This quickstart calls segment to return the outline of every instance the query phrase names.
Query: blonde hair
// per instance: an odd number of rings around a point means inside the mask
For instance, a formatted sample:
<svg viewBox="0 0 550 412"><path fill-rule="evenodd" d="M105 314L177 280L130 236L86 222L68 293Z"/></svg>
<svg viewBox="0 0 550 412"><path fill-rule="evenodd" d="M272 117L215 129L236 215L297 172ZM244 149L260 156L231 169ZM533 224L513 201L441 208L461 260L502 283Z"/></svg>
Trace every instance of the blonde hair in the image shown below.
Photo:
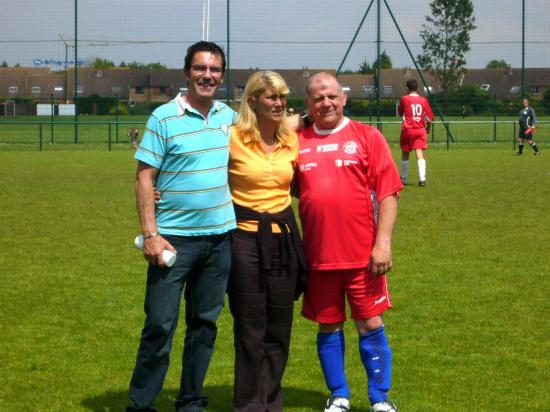
<svg viewBox="0 0 550 412"><path fill-rule="evenodd" d="M257 97L263 93L267 88L271 88L279 95L285 96L289 93L289 89L285 81L280 74L272 71L260 71L251 75L245 87L241 100L240 108L234 125L242 134L249 134L255 141L260 141L261 137L259 132L257 119L256 115L248 103L249 97ZM282 120L277 129L276 134L276 138L280 143L287 144L291 144L295 141L296 137L294 130L289 125L285 109Z"/></svg>

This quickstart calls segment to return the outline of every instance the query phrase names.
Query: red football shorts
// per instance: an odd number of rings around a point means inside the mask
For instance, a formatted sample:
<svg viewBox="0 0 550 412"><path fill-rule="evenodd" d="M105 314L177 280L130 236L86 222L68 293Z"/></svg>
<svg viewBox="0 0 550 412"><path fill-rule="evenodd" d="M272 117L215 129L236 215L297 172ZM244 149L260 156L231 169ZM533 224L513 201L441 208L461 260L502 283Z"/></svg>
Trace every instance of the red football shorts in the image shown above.
<svg viewBox="0 0 550 412"><path fill-rule="evenodd" d="M401 134L400 142L402 150L409 152L416 149L426 150L428 146L426 129L421 128L416 129L402 129Z"/></svg>
<svg viewBox="0 0 550 412"><path fill-rule="evenodd" d="M392 306L387 288L386 276L376 276L366 269L350 269L345 270L311 270L308 274L308 282L303 301L302 316L318 323L327 324L339 323L346 321L345 298L347 298L351 311L351 318L361 320L368 319L381 314Z"/></svg>

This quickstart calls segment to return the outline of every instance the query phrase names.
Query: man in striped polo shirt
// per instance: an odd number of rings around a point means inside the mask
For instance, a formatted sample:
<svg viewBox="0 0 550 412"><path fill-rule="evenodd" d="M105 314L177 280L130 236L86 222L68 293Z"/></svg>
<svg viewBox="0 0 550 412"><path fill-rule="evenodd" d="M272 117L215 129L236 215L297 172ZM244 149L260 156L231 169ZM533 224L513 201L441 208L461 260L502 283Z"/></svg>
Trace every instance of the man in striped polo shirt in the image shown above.
<svg viewBox="0 0 550 412"><path fill-rule="evenodd" d="M145 259L149 262L145 301L146 320L142 331L136 364L130 385L130 398L133 403L126 411L154 411L153 400L160 391L168 368L172 340L176 327L182 291L185 285L185 319L186 327L180 392L175 401L176 411L203 411L208 399L202 395L203 383L212 354L217 331L216 322L223 306L230 265L230 245L228 231L236 227L227 176L229 130L235 115L231 108L214 99L214 94L221 83L225 69L225 57L222 49L214 43L200 42L189 47L185 60L185 71L188 82L188 92L157 108L149 118L141 144L134 157L138 160L136 182L136 201L144 241L143 252ZM166 249L178 253L173 267L165 267L161 253ZM154 186L161 194L161 200L155 205Z"/></svg>

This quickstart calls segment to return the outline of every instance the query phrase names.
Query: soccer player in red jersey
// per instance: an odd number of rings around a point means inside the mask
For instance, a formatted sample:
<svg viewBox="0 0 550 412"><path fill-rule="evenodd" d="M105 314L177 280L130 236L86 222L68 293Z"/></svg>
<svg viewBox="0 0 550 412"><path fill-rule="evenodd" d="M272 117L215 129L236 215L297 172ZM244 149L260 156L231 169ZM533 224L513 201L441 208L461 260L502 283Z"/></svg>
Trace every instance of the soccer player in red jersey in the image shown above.
<svg viewBox="0 0 550 412"><path fill-rule="evenodd" d="M349 411L349 391L344 368L344 341L343 324L346 319L345 302L347 298L359 337L359 349L368 379L368 391L372 411L396 411L395 405L388 400L391 370L391 352L385 334L381 314L391 306L385 275L392 267L391 238L397 214L398 193L403 187L386 141L378 129L347 119L343 113L346 97L337 79L329 73L318 73L311 77L307 89L307 105L315 125L303 129L299 136L298 180L300 193L300 213L306 258L308 265L308 285L305 293L302 314L307 318L318 323L317 350L326 383L331 393L325 412Z"/></svg>
<svg viewBox="0 0 550 412"><path fill-rule="evenodd" d="M401 174L401 178L404 185L408 184L409 162L409 153L414 150L417 158L419 174L419 186L425 186L426 182L426 164L423 151L427 149L428 145L427 140L427 134L434 116L428 101L417 93L418 83L415 79L409 79L406 83L407 91L407 95L402 97L398 109L398 114L403 117L400 142L402 151Z"/></svg>

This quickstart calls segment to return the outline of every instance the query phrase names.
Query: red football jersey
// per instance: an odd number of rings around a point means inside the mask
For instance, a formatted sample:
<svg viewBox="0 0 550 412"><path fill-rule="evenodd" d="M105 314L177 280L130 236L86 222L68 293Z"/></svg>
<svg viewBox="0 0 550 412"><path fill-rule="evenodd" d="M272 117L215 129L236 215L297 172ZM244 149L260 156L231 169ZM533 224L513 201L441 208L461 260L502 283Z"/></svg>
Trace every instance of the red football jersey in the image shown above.
<svg viewBox="0 0 550 412"><path fill-rule="evenodd" d="M426 129L426 117L431 122L434 116L427 99L415 93L413 93L408 95L402 96L398 110L398 114L403 116L403 121L402 128L407 129Z"/></svg>
<svg viewBox="0 0 550 412"><path fill-rule="evenodd" d="M381 133L376 128L346 119L337 129L329 131L320 131L314 127L307 128L299 133L299 142L298 179L300 191L299 209L303 232L304 247L309 268L317 270L365 268L368 264L376 236L376 215L378 202L390 195L397 194L403 187L388 145Z"/></svg>

